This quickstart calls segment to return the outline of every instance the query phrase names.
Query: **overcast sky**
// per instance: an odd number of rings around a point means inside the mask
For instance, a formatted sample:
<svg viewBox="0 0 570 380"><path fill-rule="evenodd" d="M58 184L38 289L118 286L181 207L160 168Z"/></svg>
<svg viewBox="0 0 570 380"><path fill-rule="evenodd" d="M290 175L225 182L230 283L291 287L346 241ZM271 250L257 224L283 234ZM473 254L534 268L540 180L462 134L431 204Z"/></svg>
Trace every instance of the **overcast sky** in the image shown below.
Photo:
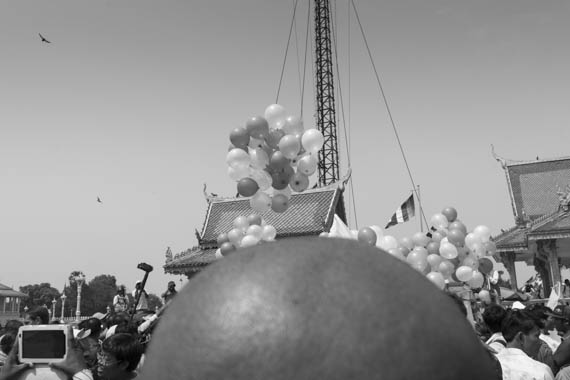
<svg viewBox="0 0 570 380"><path fill-rule="evenodd" d="M0 282L16 288L29 283L49 282L60 291L70 271L82 270L89 279L99 274L113 274L130 289L143 273L135 267L142 260L154 266L147 287L157 294L179 276L163 275L164 253L169 245L175 254L197 244L193 229L201 229L207 206L201 191L205 182L212 193L235 195L235 184L227 177L225 160L229 131L275 102L293 8L294 0L102 0L0 1ZM491 143L500 156L517 160L569 156L570 5L567 1L503 0L362 0L355 3L416 183L420 186L426 218L448 206L454 206L469 230L483 223L496 234L514 223L504 172L491 155ZM345 132L349 137L356 208L348 198L351 228L374 225L384 226L397 207L406 199L412 188L353 12L349 12L348 1L333 1L339 60L338 88L343 90L343 105L337 104L337 115L344 115L347 124L339 123L342 174L348 166ZM300 0L279 102L295 115L302 111L306 128L314 126L313 55L308 56L306 88L302 110L300 83L308 2ZM419 219L387 231L400 239L419 230ZM38 33L52 42L43 44Z"/></svg>

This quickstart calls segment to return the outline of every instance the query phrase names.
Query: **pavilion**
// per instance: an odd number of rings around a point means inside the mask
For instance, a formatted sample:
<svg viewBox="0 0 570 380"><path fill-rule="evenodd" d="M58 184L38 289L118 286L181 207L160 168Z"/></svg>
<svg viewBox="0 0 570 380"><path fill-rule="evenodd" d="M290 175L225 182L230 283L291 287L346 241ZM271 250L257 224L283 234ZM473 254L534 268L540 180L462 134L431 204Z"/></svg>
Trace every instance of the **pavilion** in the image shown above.
<svg viewBox="0 0 570 380"><path fill-rule="evenodd" d="M294 193L291 197L288 209L282 213L276 213L270 209L260 215L266 223L274 226L277 231L277 240L311 236L319 236L320 232L329 232L336 213L346 224L346 216L343 198L343 193L348 176L341 181L327 186L307 190L301 193ZM189 278L210 264L217 260L215 253L218 247L217 238L220 234L229 232L233 227L232 223L237 216L247 216L255 212L250 207L249 198L240 197L234 198L227 198L205 194L207 209L201 233L196 230L197 245L180 253L173 255L169 247L166 252L166 262L163 267L166 273L181 275L185 275Z"/></svg>
<svg viewBox="0 0 570 380"><path fill-rule="evenodd" d="M26 298L27 295L0 283L0 322L3 326L8 320L15 319L19 319L20 317L19 308L21 303L21 299Z"/></svg>
<svg viewBox="0 0 570 380"><path fill-rule="evenodd" d="M515 262L522 261L534 266L542 280L546 298L550 293L551 287L561 281L561 266L570 267L570 157L550 159L540 159L514 162L495 156L505 172L514 216L515 224L512 228L505 230L493 239L497 246L497 252L511 277L511 284L516 291L517 282Z"/></svg>

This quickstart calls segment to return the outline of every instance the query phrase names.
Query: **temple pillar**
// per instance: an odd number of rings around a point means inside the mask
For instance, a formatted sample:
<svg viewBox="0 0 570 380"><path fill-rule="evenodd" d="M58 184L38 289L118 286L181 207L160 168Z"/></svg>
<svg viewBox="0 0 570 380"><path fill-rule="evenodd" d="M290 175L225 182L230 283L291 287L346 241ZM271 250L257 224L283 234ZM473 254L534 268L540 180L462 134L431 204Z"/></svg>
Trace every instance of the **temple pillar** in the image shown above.
<svg viewBox="0 0 570 380"><path fill-rule="evenodd" d="M556 244L556 240L554 239L537 240L537 253L542 259L546 272L543 278L544 292L544 297L549 297L552 286L562 281L561 279L560 267ZM546 278L548 278L548 283L546 282Z"/></svg>
<svg viewBox="0 0 570 380"><path fill-rule="evenodd" d="M502 252L500 255L502 261L509 274L510 278L511 289L514 291L517 291L517 279L515 265L515 260L516 254L513 250L508 252Z"/></svg>

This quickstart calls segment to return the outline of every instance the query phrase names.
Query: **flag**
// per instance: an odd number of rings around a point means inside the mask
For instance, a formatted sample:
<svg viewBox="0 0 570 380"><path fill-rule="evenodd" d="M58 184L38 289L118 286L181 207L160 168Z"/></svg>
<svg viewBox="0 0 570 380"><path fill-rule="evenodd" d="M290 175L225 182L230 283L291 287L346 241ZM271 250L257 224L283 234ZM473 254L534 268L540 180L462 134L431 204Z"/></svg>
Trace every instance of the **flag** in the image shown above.
<svg viewBox="0 0 570 380"><path fill-rule="evenodd" d="M399 207L389 221L385 228L386 229L394 225L408 221L411 217L415 215L415 207L413 194L411 194L409 198Z"/></svg>

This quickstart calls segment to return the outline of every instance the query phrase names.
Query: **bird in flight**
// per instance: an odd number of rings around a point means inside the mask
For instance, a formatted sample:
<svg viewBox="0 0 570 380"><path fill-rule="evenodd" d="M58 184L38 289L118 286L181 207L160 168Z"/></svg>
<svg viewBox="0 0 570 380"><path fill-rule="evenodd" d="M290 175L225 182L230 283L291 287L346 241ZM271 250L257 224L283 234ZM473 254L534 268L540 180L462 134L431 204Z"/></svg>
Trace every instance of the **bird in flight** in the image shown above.
<svg viewBox="0 0 570 380"><path fill-rule="evenodd" d="M98 203L102 203L102 202L99 197L97 197L97 201Z"/></svg>
<svg viewBox="0 0 570 380"><path fill-rule="evenodd" d="M48 43L52 43L50 41L45 38L39 33L38 33L40 37L42 42Z"/></svg>

